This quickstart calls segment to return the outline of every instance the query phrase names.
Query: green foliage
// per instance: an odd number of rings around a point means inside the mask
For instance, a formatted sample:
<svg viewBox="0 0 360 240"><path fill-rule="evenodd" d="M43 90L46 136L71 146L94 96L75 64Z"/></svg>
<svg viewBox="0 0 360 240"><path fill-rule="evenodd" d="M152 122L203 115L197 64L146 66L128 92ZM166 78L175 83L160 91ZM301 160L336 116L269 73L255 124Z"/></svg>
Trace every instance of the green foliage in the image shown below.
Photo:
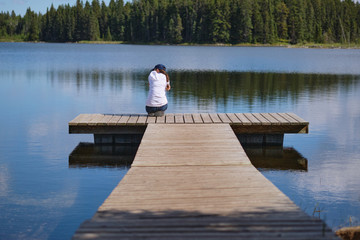
<svg viewBox="0 0 360 240"><path fill-rule="evenodd" d="M77 0L75 6L65 5L60 5L56 10L52 4L43 15L35 13L29 8L23 17L15 14L15 12L0 12L0 39L21 39L26 41L66 42L85 41L113 41L171 43L177 44L184 43L232 43L236 44L251 43L269 44L279 42L287 42L292 44L305 43L328 44L337 43L348 44L360 42L360 4L350 0L195 0L135 0L131 1L111 0L108 5L99 0Z"/></svg>

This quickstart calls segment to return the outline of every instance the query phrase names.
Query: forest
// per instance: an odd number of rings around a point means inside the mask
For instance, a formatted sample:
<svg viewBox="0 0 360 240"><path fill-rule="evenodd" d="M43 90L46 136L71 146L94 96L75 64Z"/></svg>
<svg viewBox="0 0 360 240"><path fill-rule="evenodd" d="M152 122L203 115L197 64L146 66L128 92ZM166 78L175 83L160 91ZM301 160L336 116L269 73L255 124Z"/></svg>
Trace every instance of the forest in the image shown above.
<svg viewBox="0 0 360 240"><path fill-rule="evenodd" d="M36 41L53 42L106 41L117 41L129 43L178 44L264 44L285 43L289 44L310 43L337 43L348 44L353 43L360 44L360 4L351 0L135 0L126 3L122 0L111 0L108 5L98 0L86 1L77 0L75 5L61 5L56 9L52 4L45 13L36 13L29 8L24 16L18 15L14 12L0 12L0 40Z"/></svg>

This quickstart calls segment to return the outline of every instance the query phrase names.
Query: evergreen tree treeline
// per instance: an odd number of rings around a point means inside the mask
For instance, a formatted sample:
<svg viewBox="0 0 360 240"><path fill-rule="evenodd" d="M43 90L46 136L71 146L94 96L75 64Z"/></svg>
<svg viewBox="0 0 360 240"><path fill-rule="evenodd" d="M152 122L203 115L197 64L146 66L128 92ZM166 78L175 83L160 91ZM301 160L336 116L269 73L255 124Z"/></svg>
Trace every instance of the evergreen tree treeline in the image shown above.
<svg viewBox="0 0 360 240"><path fill-rule="evenodd" d="M26 41L67 42L74 42L84 40L96 41L95 40L135 42L174 43L259 43L263 44L281 42L287 42L292 44L308 42L319 43L360 43L360 4L350 0L135 0L126 3L122 0L111 0L108 5L98 0L86 1L77 0L76 6L60 5L56 10L52 4L44 15L35 13L29 8L24 16L17 15L13 12L0 12L0 38L10 39L16 37Z"/></svg>

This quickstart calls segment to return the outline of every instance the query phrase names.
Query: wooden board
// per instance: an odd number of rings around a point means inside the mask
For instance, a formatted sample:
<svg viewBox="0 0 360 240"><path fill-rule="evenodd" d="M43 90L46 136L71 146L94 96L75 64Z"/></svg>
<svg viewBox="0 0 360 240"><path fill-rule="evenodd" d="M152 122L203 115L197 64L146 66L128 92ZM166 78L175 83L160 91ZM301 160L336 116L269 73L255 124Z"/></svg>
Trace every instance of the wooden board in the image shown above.
<svg viewBox="0 0 360 240"><path fill-rule="evenodd" d="M252 125L252 122L242 113L235 113L235 114L239 120L240 120L242 125Z"/></svg>
<svg viewBox="0 0 360 240"><path fill-rule="evenodd" d="M237 133L272 133L276 134L293 133L308 133L308 122L293 113L208 113L202 113L184 114L180 113L174 114L169 113L162 117L149 117L144 114L124 114L120 115L104 114L81 114L69 122L69 133L100 133L112 134L112 127L117 128L120 126L145 126L152 123L165 124L216 124L229 123ZM107 128L103 128L106 126L110 126Z"/></svg>
<svg viewBox="0 0 360 240"><path fill-rule="evenodd" d="M193 113L195 114L192 114L193 119L195 124L203 123L203 121L200 114L199 114Z"/></svg>
<svg viewBox="0 0 360 240"><path fill-rule="evenodd" d="M280 239L336 239L335 235L321 220L312 218L299 209L295 204L260 173L250 162L229 125L228 124L149 124L146 130L132 166L126 175L101 206L92 219L84 222L76 232L72 239Z"/></svg>
<svg viewBox="0 0 360 240"><path fill-rule="evenodd" d="M256 118L253 114L249 113L244 113L244 115L251 123L251 125L263 125L260 120Z"/></svg>
<svg viewBox="0 0 360 240"><path fill-rule="evenodd" d="M192 115L193 114L184 114L184 119L185 123L190 124L194 123L194 121Z"/></svg>
<svg viewBox="0 0 360 240"><path fill-rule="evenodd" d="M222 123L222 122L217 113L210 113L209 115L213 123Z"/></svg>
<svg viewBox="0 0 360 240"><path fill-rule="evenodd" d="M207 113L202 113L200 114L202 119L203 119L203 123L213 123L212 119L211 119L209 114Z"/></svg>

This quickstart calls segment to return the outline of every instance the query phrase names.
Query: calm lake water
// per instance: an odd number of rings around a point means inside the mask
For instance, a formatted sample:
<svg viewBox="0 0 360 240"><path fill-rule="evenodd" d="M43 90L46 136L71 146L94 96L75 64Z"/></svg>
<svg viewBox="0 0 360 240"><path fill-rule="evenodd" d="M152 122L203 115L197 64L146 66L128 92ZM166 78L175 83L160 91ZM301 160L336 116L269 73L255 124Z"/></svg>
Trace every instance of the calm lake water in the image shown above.
<svg viewBox="0 0 360 240"><path fill-rule="evenodd" d="M271 181L307 213L322 218L331 228L360 224L360 50L223 47L199 47L119 45L42 44L20 43L0 43L0 239L69 239L82 221L90 218L126 173L137 147L113 149L99 148L83 142L93 142L92 135L69 135L67 123L80 113L145 113L144 104L147 94L147 75L154 64L161 63L167 65L173 89L169 93L169 112L293 112L310 122L310 134L285 135L284 148L246 148L247 152L254 164Z"/></svg>

